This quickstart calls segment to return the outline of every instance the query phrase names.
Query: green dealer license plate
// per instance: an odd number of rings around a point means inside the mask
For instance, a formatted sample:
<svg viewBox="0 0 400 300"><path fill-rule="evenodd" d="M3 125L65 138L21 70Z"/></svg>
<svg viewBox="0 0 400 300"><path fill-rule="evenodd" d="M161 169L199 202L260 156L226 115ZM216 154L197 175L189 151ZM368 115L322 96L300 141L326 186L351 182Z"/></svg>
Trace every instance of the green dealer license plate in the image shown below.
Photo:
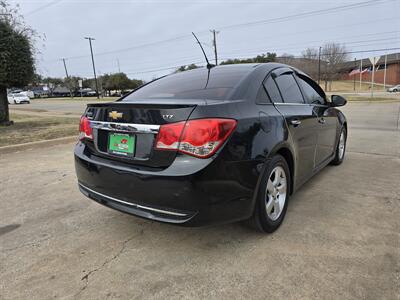
<svg viewBox="0 0 400 300"><path fill-rule="evenodd" d="M109 136L108 149L109 153L120 155L129 156L133 156L135 148L135 136L128 135L126 134L110 133Z"/></svg>

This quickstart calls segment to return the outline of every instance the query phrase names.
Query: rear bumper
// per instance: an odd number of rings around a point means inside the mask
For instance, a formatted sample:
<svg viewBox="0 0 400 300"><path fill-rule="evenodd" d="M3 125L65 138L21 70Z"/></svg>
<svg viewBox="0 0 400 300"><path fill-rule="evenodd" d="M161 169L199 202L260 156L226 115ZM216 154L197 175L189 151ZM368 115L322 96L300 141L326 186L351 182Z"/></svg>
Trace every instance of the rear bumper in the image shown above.
<svg viewBox="0 0 400 300"><path fill-rule="evenodd" d="M241 163L225 163L221 158L205 160L193 159L184 156L178 157L170 167L162 171L153 172L119 165L112 161L102 159L86 153L84 143L78 143L75 148L75 165L79 187L82 193L91 199L106 206L126 213L153 220L190 226L199 226L208 224L229 222L246 219L251 216L253 205L253 182L249 182L245 172Z"/></svg>
<svg viewBox="0 0 400 300"><path fill-rule="evenodd" d="M130 214L138 216L145 218L159 221L163 222L174 223L178 224L187 222L194 217L196 213L191 212L175 211L164 209L157 208L141 205L131 202L124 201L95 191L79 183L79 188L81 192L89 198L101 204L114 209Z"/></svg>

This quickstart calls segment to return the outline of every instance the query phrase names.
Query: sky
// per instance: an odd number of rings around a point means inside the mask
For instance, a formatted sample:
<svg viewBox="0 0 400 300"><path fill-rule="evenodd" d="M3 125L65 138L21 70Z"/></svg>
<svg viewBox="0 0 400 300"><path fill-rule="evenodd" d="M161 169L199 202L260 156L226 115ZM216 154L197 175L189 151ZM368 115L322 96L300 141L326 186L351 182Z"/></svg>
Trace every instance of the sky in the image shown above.
<svg viewBox="0 0 400 300"><path fill-rule="evenodd" d="M400 0L352 1L337 0L333 1L309 0L271 0L202 0L149 1L127 0L7 0L10 4L19 6L27 24L37 31L43 38L36 44L40 53L36 56L38 73L44 76L65 77L65 70L61 59L65 58L69 74L91 78L93 74L89 43L84 37L94 37L93 48L97 75L122 71L132 78L148 80L167 74L182 65L194 63L204 66L205 62L201 51L190 32L197 34L210 60L214 60L211 29L217 30L217 49L219 59L254 57L259 53L276 52L278 56L284 54L300 55L302 51L308 47L318 47L327 42L335 42L345 44L347 49L352 52L392 48L399 49L351 54L352 58L366 58L400 51ZM352 7L342 6L356 5Z"/></svg>

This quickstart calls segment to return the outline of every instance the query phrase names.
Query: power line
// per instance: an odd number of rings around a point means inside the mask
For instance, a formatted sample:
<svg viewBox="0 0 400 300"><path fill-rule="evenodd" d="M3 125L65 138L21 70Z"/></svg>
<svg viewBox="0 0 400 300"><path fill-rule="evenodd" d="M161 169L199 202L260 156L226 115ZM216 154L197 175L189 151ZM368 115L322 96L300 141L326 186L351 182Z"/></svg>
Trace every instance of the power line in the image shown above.
<svg viewBox="0 0 400 300"><path fill-rule="evenodd" d="M155 69L148 69L140 70L129 72L124 73L128 75L139 74L152 73L162 71L173 70L178 69L178 68L183 65L178 65L174 66ZM337 54L346 54L367 53L378 52L389 51L400 50L400 47L394 47L390 48L371 49L367 50L349 51L343 52ZM303 58L303 56L278 56L277 59L284 58ZM200 61L196 62L191 62L194 64L200 64L205 62L203 61ZM250 57L236 57L239 59L247 59ZM223 58L225 60L229 58Z"/></svg>
<svg viewBox="0 0 400 300"><path fill-rule="evenodd" d="M222 54L226 57L228 55L236 56L239 52L243 53L244 51L252 53L256 53L265 52L269 50L269 52L285 51L290 50L302 48L311 47L312 43L317 44L316 47L317 47L322 44L320 43L326 43L330 41L313 40L315 41L308 41L301 45L305 45L307 46L302 46L298 43L294 43L272 46L274 45L268 45L267 47L260 49L262 48L252 49L237 49L231 52L229 52ZM346 42L341 43L345 45L354 44L359 44L380 41L391 41L399 38L395 37L395 38L391 37L389 38L376 39L364 40ZM297 45L294 47L289 47L292 45Z"/></svg>
<svg viewBox="0 0 400 300"><path fill-rule="evenodd" d="M183 35L178 37L177 37L160 41L147 43L135 46L113 50L101 52L97 53L96 56L101 56L118 53L120 52L124 52L132 50L139 48L142 48L151 46L163 43L175 41L179 40L184 39L191 36L192 35ZM67 58L69 59L76 59L85 58L88 56L86 55L79 55L77 56L73 56Z"/></svg>
<svg viewBox="0 0 400 300"><path fill-rule="evenodd" d="M220 27L218 29L229 29L244 26L273 23L278 23L283 22L290 21L297 18L303 18L309 16L319 15L323 14L337 12L357 8L380 4L387 2L397 1L395 0L371 0L352 4L339 6L326 9L317 10L275 18L260 20L259 21L236 24L228 25ZM178 36L171 38L163 40L152 42L147 43L140 45L112 50L103 52L99 52L96 56L112 54L120 52L124 52L129 51L135 49L166 43L179 40L190 38L191 36L189 33L184 35ZM87 57L86 55L79 55L81 56L76 56L66 57L69 59L77 59ZM198 33L203 34L208 31L201 31Z"/></svg>
<svg viewBox="0 0 400 300"><path fill-rule="evenodd" d="M137 74L154 73L152 72L164 71L173 69L177 69L183 65L181 64L179 65L171 66L167 66L155 69L147 69L127 70L125 73L128 75ZM347 51L339 54L349 54L362 53L375 52L384 51L399 50L400 48L393 47L391 48L387 48L373 49L367 50ZM278 56L275 58L289 58L287 57L294 58L303 58L303 56L299 55L297 56L292 55L288 56ZM191 61L188 61L184 64L187 65L192 63L197 64L201 64L205 62L203 61L199 61L195 62ZM242 56L236 57L234 58L241 59L246 59L250 58L251 54L247 56ZM232 58L223 57L225 58L221 58L221 60L227 60Z"/></svg>
<svg viewBox="0 0 400 300"><path fill-rule="evenodd" d="M45 9L62 1L64 0L55 0L51 2L43 5L25 14L25 16L29 16Z"/></svg>
<svg viewBox="0 0 400 300"><path fill-rule="evenodd" d="M384 0L380 1L373 0L361 2L329 8L294 14L282 17L273 18L256 21L237 24L228 25L219 27L219 29L230 29L239 27L250 26L261 24L278 23L306 17L325 14L342 11L350 9L365 7L373 5L382 4L382 3L395 1L397 0Z"/></svg>
<svg viewBox="0 0 400 300"><path fill-rule="evenodd" d="M362 22L347 24L343 24L338 26L330 27L320 28L317 30L313 29L304 31L297 31L290 33L286 33L284 34L280 33L273 35L264 36L260 39L252 39L252 42L263 40L270 38L280 37L299 36L299 34L310 33L314 34L318 32L324 32L324 33L328 30L342 28L346 28L358 26L358 25L371 24L371 20L367 22ZM387 18L374 20L374 25L378 22L386 21L391 20L399 20L399 18L395 17L391 18ZM365 35L369 35L384 34L386 33L375 33L373 34L361 34L354 36L357 37L363 36Z"/></svg>

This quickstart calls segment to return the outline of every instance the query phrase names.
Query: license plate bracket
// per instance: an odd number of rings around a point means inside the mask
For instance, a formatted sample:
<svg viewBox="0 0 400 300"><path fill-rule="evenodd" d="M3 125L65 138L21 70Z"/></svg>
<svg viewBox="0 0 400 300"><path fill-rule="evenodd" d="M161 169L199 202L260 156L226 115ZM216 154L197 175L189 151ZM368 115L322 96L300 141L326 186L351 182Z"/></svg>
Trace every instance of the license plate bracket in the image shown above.
<svg viewBox="0 0 400 300"><path fill-rule="evenodd" d="M136 137L137 136L133 135L118 133L109 133L108 140L108 153L120 156L131 157L133 157L135 152L135 147Z"/></svg>

